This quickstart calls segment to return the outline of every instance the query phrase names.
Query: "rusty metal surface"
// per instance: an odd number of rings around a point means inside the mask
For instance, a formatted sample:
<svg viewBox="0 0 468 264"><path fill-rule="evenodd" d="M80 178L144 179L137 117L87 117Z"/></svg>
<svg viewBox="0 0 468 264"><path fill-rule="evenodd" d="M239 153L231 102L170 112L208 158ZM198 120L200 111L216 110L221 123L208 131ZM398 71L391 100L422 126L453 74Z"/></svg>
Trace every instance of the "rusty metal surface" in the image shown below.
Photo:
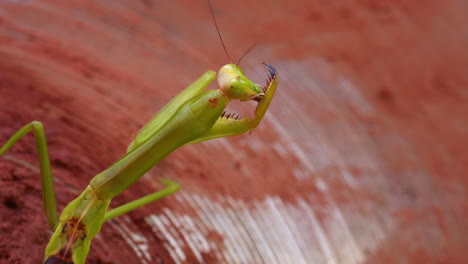
<svg viewBox="0 0 468 264"><path fill-rule="evenodd" d="M467 259L467 184L467 67L466 5L461 1L390 2L360 1L252 1L240 4L232 1L214 1L215 14L232 57L237 58L254 42L257 46L241 63L248 77L260 83L267 74L260 62L266 61L277 67L281 80L277 95L263 123L251 134L188 146L175 152L116 201L118 205L161 187L154 183L159 176L174 179L183 183L183 190L174 196L106 224L92 245L89 263L449 263L464 263ZM217 37L206 3L202 1L122 1L1 1L0 8L0 137L2 142L23 124L35 119L44 121L48 134L60 206L64 206L82 190L91 177L119 158L135 132L169 99L206 70L218 68L227 61ZM37 165L31 141L26 140L0 163L1 222L0 255L3 263L35 263L40 260L49 235L41 209ZM13 198L18 208L9 206ZM252 109L239 108L245 114Z"/></svg>

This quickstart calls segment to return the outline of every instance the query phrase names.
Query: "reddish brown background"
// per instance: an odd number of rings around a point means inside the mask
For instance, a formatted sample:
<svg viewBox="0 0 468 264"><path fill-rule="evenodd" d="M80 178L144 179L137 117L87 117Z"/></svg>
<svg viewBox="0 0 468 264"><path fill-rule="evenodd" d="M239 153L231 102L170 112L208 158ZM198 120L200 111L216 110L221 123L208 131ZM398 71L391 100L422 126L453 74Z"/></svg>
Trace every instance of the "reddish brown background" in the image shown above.
<svg viewBox="0 0 468 264"><path fill-rule="evenodd" d="M466 263L468 256L466 249L468 230L467 177L468 51L468 7L463 0L397 1L323 1L214 1L216 15L232 58L237 58L254 42L258 45L241 63L247 75L259 83L267 73L260 62L267 61L277 67L281 80L279 90L266 119L253 134L185 147L172 154L153 171L116 199L114 204L121 204L158 188L155 179L163 176L183 183L183 192L106 224L92 245L88 263ZM60 209L78 194L92 177L121 156L134 133L168 100L207 69L216 69L227 62L216 35L206 3L202 1L2 1L0 5L0 142L4 141L19 128L34 119L44 122L48 137ZM0 263L40 263L45 246L50 236L42 209L33 137L26 137L0 163ZM170 254L175 247L163 230L153 230L148 221L150 214L173 219L189 219L194 222L193 234L202 226L207 228L202 234L212 247L198 255L188 247L181 246L185 259ZM187 227L171 220L165 226L177 243L187 238ZM265 215L254 227L247 227L240 212ZM216 205L208 214L190 202L194 196ZM230 224L220 227L212 216L222 217L225 213L233 214ZM142 251L131 246L139 243L148 247ZM250 253L241 258L246 244ZM258 242L254 235L270 238ZM276 253L268 259L268 249Z"/></svg>

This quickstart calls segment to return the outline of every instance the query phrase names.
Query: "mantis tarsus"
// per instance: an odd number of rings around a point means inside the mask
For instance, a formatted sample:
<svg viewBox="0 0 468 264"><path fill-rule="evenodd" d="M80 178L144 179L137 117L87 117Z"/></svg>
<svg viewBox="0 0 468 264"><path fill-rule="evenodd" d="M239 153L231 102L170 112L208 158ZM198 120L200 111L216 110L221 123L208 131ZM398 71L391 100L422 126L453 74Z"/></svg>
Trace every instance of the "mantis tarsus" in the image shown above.
<svg viewBox="0 0 468 264"><path fill-rule="evenodd" d="M278 85L278 75L274 67L265 63L270 72L265 86L261 87L246 78L239 66L232 64L226 64L219 71L217 77L220 88L216 90L204 91L217 74L212 71L208 71L192 84L176 96L155 115L139 132L123 157L107 169L95 176L84 191L74 200L67 205L58 219L57 215L56 200L45 133L42 123L35 121L28 124L15 133L0 149L0 156L25 135L33 130L39 157L43 200L49 226L54 232L45 251L44 264L85 264L91 241L99 231L104 222L115 217L179 191L179 183L162 178L161 182L167 188L108 211L111 199L125 190L168 154L181 146L216 138L241 134L256 128L266 112ZM241 118L237 115L225 114L225 108L231 100L249 101L253 100L258 102L253 118Z"/></svg>

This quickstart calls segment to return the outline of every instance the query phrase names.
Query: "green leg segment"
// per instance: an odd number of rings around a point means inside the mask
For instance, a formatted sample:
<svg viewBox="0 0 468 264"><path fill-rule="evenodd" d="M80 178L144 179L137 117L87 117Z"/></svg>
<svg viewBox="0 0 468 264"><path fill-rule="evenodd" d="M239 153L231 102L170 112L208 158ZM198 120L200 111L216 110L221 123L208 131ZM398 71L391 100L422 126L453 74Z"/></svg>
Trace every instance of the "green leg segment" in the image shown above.
<svg viewBox="0 0 468 264"><path fill-rule="evenodd" d="M105 216L103 221L106 221L126 213L160 199L170 195L176 192L180 189L180 184L174 181L165 179L161 179L160 182L166 186L166 188L162 190L133 201L113 209L108 211Z"/></svg>
<svg viewBox="0 0 468 264"><path fill-rule="evenodd" d="M23 127L12 136L0 149L0 157L21 138L32 130L34 134L40 165L40 169L43 199L45 211L47 216L50 228L54 230L58 222L56 203L56 199L49 157L46 138L42 122L34 121Z"/></svg>

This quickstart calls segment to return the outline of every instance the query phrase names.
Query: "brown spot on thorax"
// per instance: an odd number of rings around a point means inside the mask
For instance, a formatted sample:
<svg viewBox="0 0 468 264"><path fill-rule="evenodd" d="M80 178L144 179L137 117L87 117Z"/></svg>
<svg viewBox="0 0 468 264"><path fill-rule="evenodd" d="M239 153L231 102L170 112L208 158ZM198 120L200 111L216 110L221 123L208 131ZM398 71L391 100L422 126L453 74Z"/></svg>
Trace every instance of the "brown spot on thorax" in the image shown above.
<svg viewBox="0 0 468 264"><path fill-rule="evenodd" d="M212 98L208 100L208 106L211 108L215 108L218 104L219 98Z"/></svg>

